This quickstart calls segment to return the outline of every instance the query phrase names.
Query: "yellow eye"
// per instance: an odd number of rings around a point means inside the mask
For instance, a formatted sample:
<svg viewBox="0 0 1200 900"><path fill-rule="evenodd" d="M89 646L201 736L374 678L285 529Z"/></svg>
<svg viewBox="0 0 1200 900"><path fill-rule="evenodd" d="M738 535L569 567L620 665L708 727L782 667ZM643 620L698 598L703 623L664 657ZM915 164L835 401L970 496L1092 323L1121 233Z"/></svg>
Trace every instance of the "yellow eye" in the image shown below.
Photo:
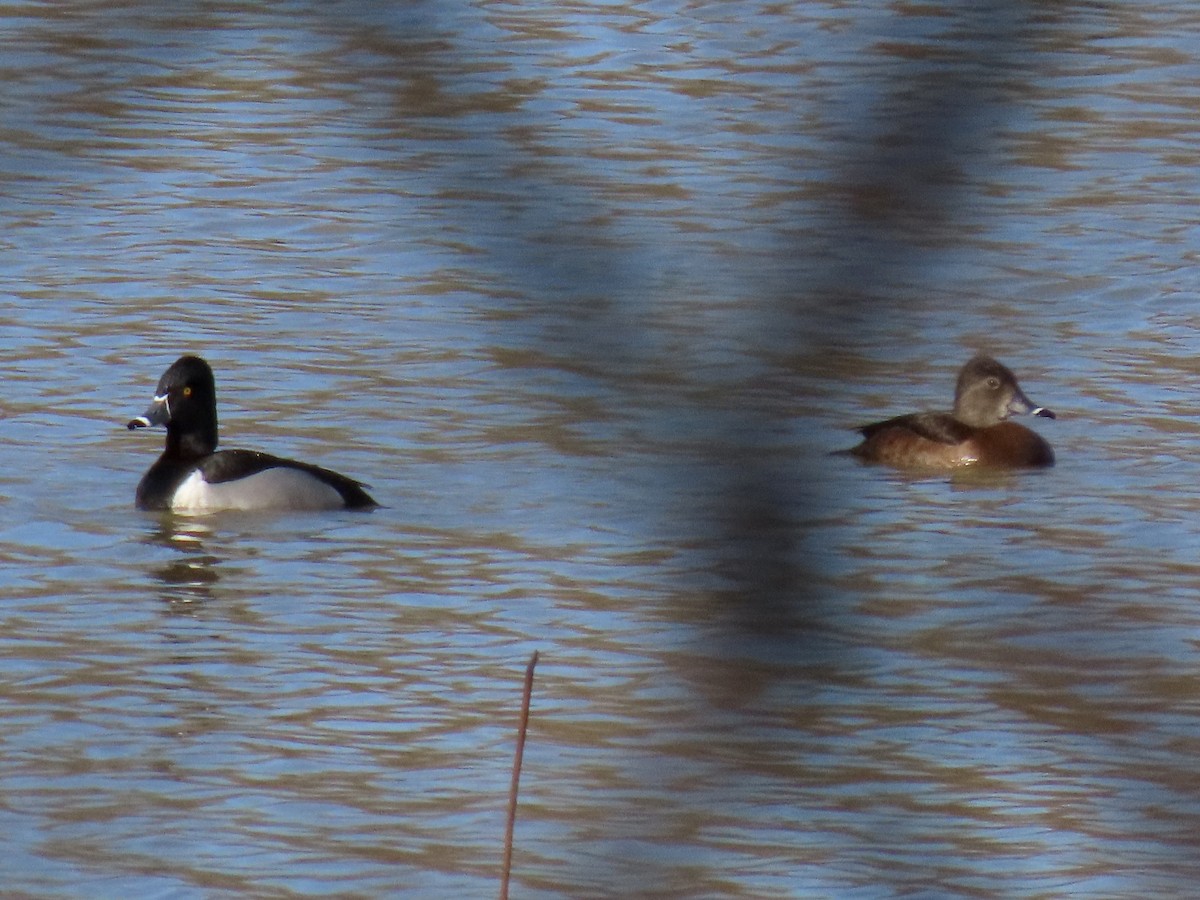
<svg viewBox="0 0 1200 900"><path fill-rule="evenodd" d="M189 397L192 393L192 388L189 386L184 386L182 393L184 397Z"/></svg>

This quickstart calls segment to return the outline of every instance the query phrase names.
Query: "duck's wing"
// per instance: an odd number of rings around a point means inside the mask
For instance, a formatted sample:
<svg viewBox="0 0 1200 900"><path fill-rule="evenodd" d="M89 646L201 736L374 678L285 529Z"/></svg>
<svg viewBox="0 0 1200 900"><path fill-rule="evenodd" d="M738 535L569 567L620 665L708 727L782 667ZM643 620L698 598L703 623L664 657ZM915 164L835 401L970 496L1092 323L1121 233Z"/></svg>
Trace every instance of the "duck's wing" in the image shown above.
<svg viewBox="0 0 1200 900"><path fill-rule="evenodd" d="M218 484L251 476L270 469L287 468L303 471L334 488L342 497L347 507L355 508L379 506L377 502L366 493L364 484L337 472L318 466L257 451L231 449L214 453L202 462L199 467L204 480L210 484Z"/></svg>
<svg viewBox="0 0 1200 900"><path fill-rule="evenodd" d="M958 444L970 437L973 432L972 428L956 419L951 414L942 412L926 412L903 415L867 425L857 429L867 439L887 429L898 429L910 432L928 440L944 444Z"/></svg>

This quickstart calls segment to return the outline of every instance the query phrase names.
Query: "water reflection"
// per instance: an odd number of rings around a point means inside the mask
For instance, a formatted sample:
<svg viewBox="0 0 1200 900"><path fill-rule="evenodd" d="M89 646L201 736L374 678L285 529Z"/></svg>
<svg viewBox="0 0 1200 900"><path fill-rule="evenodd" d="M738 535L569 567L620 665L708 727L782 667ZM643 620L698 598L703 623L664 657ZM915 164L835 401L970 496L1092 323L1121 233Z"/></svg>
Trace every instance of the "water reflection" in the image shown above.
<svg viewBox="0 0 1200 900"><path fill-rule="evenodd" d="M221 579L220 569L224 561L206 549L206 542L214 536L211 524L197 517L166 515L152 517L153 525L143 538L144 543L168 549L177 555L166 562L152 564L148 571L151 578L161 583L161 596L169 607L181 607L211 599L213 589Z"/></svg>

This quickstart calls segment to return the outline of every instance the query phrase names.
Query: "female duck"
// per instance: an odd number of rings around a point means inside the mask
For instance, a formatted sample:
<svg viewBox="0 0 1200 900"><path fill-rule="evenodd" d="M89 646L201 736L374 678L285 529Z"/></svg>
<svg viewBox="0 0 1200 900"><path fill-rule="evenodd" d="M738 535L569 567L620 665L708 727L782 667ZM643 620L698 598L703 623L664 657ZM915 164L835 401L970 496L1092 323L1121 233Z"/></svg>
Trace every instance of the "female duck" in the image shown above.
<svg viewBox="0 0 1200 900"><path fill-rule="evenodd" d="M217 450L218 436L215 383L211 368L202 358L183 355L162 374L151 408L128 423L128 429L166 425L165 451L146 473L137 487L136 504L140 509L203 512L223 510L316 510L346 508L362 509L378 506L359 481L311 464L247 450Z"/></svg>
<svg viewBox="0 0 1200 900"><path fill-rule="evenodd" d="M1037 467L1054 465L1054 454L1048 443L1035 432L1017 423L1006 421L1010 415L1021 414L1056 418L1050 409L1034 406L1022 391L1011 371L991 357L980 355L968 362L958 376L953 411L908 414L859 428L865 440L848 452L866 460L903 468L944 470L970 466L997 468Z"/></svg>

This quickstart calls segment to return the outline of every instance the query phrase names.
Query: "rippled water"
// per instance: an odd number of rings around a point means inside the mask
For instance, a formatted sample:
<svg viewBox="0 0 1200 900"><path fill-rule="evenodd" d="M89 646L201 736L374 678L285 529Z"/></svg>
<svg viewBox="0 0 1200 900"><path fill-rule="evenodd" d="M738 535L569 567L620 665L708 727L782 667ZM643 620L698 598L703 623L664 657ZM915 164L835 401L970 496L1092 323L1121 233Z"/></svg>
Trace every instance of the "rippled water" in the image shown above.
<svg viewBox="0 0 1200 900"><path fill-rule="evenodd" d="M1006 5L775 3L446 4L0 4L0 433L0 702L0 825L7 840L0 881L15 896L493 896L524 663L540 651L516 835L514 897L1187 896L1200 873L1198 580L1200 366L1195 363L1200 13L1185 3ZM160 448L161 434L123 430L180 352L203 353L216 368L224 443L302 457L366 480L385 507L367 515L162 517L133 510L133 488ZM1060 457L1049 472L915 478L839 457L857 423L950 401L956 369L977 349L996 353L1060 419L1034 423Z"/></svg>

